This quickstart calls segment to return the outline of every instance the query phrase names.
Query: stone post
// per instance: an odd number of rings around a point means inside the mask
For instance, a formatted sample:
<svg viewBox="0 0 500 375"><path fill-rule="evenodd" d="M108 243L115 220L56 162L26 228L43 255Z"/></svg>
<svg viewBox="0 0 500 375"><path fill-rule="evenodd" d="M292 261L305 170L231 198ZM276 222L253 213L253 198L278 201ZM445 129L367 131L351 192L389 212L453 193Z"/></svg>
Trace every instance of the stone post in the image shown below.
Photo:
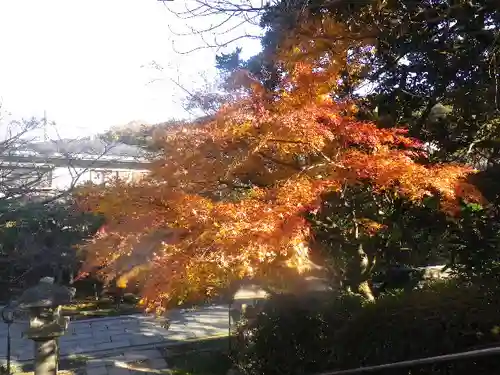
<svg viewBox="0 0 500 375"><path fill-rule="evenodd" d="M26 290L21 296L17 302L17 308L23 310L28 310L30 317L29 327L25 332L26 337L34 341L35 359L35 375L56 375L58 370L58 337L62 336L66 332L69 322L69 318L60 315L61 305L68 304L72 299L75 293L75 289L53 284L53 278L42 278L38 285Z"/></svg>
<svg viewBox="0 0 500 375"><path fill-rule="evenodd" d="M35 347L35 375L56 375L58 371L58 347L57 338L46 338L42 339L34 339Z"/></svg>

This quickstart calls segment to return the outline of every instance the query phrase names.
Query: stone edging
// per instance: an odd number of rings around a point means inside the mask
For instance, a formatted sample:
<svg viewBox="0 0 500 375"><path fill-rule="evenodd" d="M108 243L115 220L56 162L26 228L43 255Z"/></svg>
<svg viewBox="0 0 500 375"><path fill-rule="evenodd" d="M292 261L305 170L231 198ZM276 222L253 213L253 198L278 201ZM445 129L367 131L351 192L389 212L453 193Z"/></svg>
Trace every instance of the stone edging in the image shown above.
<svg viewBox="0 0 500 375"><path fill-rule="evenodd" d="M171 347L175 347L201 341L225 337L230 337L226 334L221 334L217 335L207 336L200 338L191 338L183 341L175 340L165 340L152 343L119 347L112 349L105 349L72 354L60 355L59 360L70 360L75 357L80 356L84 357L87 356L92 356L97 354L99 358L103 358L125 352L129 350L144 350ZM14 362L21 365L33 362L33 358L29 360L15 360Z"/></svg>
<svg viewBox="0 0 500 375"><path fill-rule="evenodd" d="M136 313L132 314L119 315L106 317L97 317L84 319L80 319L70 320L70 324L87 323L95 323L99 322L112 320L125 319L128 317L132 317L147 316L146 314Z"/></svg>

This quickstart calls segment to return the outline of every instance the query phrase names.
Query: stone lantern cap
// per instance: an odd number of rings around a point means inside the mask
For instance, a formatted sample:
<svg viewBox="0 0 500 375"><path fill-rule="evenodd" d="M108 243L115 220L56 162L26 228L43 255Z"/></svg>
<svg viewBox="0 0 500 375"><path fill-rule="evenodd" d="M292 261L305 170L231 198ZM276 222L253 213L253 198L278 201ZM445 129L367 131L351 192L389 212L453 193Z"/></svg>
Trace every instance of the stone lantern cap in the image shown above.
<svg viewBox="0 0 500 375"><path fill-rule="evenodd" d="M51 308L70 303L75 295L75 288L70 288L60 285L54 284L54 279L50 277L46 277L41 279L37 285L26 290L23 293L16 302L17 308L22 309L45 308Z"/></svg>

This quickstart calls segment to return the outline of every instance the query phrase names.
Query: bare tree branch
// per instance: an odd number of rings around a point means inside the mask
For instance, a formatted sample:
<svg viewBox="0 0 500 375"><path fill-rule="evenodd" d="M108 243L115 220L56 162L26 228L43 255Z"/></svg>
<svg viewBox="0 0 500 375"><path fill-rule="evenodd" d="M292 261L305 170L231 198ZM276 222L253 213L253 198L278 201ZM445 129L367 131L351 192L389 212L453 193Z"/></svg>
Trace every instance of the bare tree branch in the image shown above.
<svg viewBox="0 0 500 375"><path fill-rule="evenodd" d="M266 2L255 0L236 0L232 1L220 0L193 0L183 3L180 10L178 4L170 5L164 4L167 10L178 19L184 21L187 32L182 32L174 31L173 28L169 27L172 34L176 36L196 36L200 38L202 45L186 51L179 51L173 41L173 47L176 52L182 54L188 54L198 50L207 49L215 49L218 51L237 41L245 39L262 39L262 30L258 27L260 18L263 12L279 2L278 0ZM257 28L256 33L249 32L245 30L238 30L247 25ZM203 26L205 19L207 22L215 20L208 25ZM227 36L227 40L221 39L223 36Z"/></svg>

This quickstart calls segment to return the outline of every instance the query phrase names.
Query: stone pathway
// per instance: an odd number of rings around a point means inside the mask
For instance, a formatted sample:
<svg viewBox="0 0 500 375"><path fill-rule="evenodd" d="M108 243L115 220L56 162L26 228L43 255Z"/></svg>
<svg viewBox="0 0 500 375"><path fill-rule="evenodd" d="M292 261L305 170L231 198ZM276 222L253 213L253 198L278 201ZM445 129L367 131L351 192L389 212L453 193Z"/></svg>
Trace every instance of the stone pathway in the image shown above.
<svg viewBox="0 0 500 375"><path fill-rule="evenodd" d="M59 375L138 375L169 374L171 373L164 358L164 354L160 351L156 349L146 349L148 350L128 351L125 353L117 355L98 358L89 357L79 358L78 362L70 364L62 362L59 367ZM13 368L13 374L26 375L32 375L35 373L31 369L27 371L19 366Z"/></svg>
<svg viewBox="0 0 500 375"><path fill-rule="evenodd" d="M61 375L136 375L171 374L163 353L156 349L148 349L150 350L136 351L129 352L125 355L118 355L110 357L98 358L88 358L87 360L71 366L60 366L58 373ZM21 366L18 365L11 368L12 374L27 375L32 375L35 373L31 369L27 370Z"/></svg>
<svg viewBox="0 0 500 375"><path fill-rule="evenodd" d="M188 341L223 335L227 335L228 329L228 306L209 306L193 311L175 311L170 314L171 324L168 330L163 326L162 321L150 315L138 314L106 318L71 321L67 332L59 341L61 358L72 356L84 356L101 357L108 354L124 352L136 352L141 349L151 349L173 345ZM34 349L33 342L23 337L22 333L26 327L27 322L17 322L11 325L11 360L18 363L29 362L33 361ZM0 327L0 361L4 362L7 350L6 346L7 326L1 322Z"/></svg>
<svg viewBox="0 0 500 375"><path fill-rule="evenodd" d="M188 342L219 336L227 336L229 328L228 305L214 305L192 310L178 310L170 313L170 327L166 329L163 321L151 315L139 314L71 321L66 334L59 339L61 374L84 375L95 375L170 374L163 352L158 349ZM34 345L32 341L24 338L22 333L27 327L27 321L11 324L11 362L14 368L27 368L32 367L34 352ZM262 292L254 288L242 287L236 294L231 308L238 310L245 304L263 298ZM7 348L7 326L0 320L0 364L5 363Z"/></svg>
<svg viewBox="0 0 500 375"><path fill-rule="evenodd" d="M96 358L88 358L83 365L72 370L73 374L82 375L124 375L169 374L168 366L164 358L163 353L156 349L148 349L144 350L128 350L124 353L108 357Z"/></svg>

